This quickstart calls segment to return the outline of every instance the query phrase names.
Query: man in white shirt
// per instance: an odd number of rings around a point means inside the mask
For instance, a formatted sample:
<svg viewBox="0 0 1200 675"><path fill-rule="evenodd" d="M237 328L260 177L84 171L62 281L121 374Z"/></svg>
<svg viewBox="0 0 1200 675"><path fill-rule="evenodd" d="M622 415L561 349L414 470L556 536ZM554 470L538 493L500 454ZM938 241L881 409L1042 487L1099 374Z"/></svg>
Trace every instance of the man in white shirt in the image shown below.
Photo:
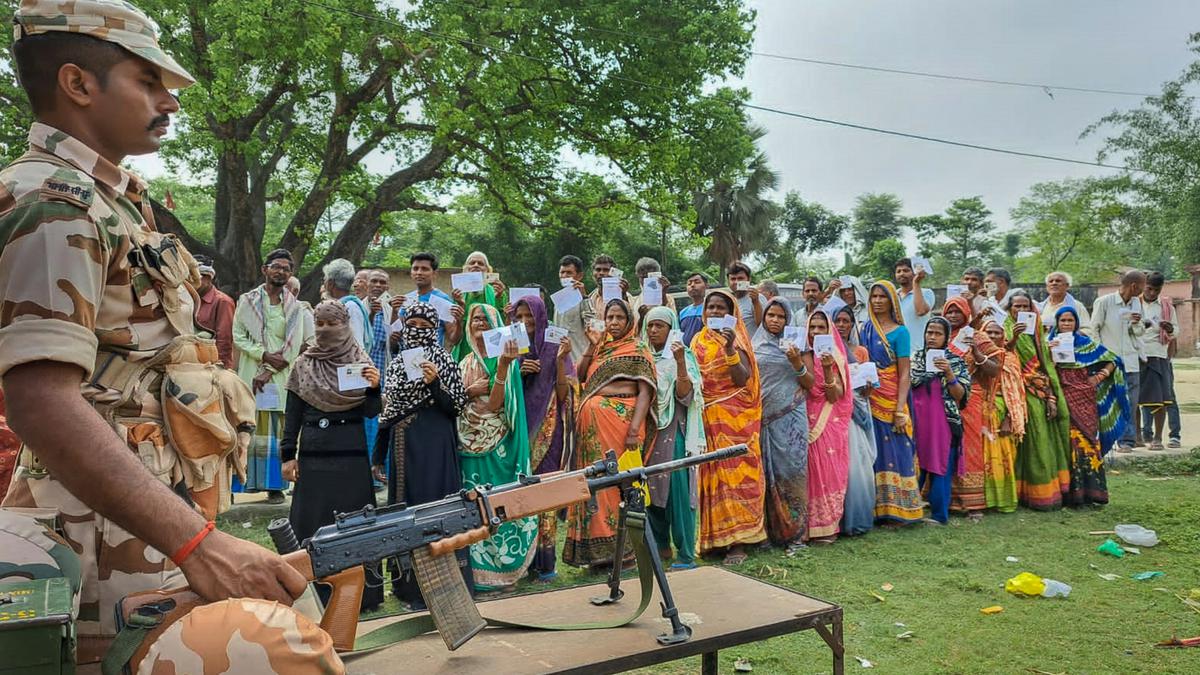
<svg viewBox="0 0 1200 675"><path fill-rule="evenodd" d="M1007 302L1014 289L1011 286L1012 282L1010 273L1005 268L992 268L987 273L984 279L984 286L986 293L990 299L994 300L1002 306L1007 306Z"/></svg>
<svg viewBox="0 0 1200 675"><path fill-rule="evenodd" d="M1132 410L1136 411L1140 398L1140 381L1142 338L1146 330L1143 320L1140 296L1146 284L1146 274L1137 270L1132 270L1121 276L1121 286L1119 291L1097 298L1092 310L1092 337L1122 359L1126 377L1128 395ZM1127 452L1142 445L1135 416L1123 434L1118 451Z"/></svg>
<svg viewBox="0 0 1200 675"><path fill-rule="evenodd" d="M1161 294L1165 281L1164 274L1156 271L1147 275L1146 286L1142 294L1143 325L1147 328L1142 338L1142 354L1145 358L1140 376L1141 388L1138 413L1134 417L1141 422L1142 437L1149 440L1150 450L1160 450L1164 448L1162 441L1164 427L1171 407L1177 408L1171 359L1171 350L1177 335L1177 321L1171 299ZM1178 414L1174 418L1174 426L1171 447L1180 447Z"/></svg>
<svg viewBox="0 0 1200 675"><path fill-rule="evenodd" d="M1086 308L1073 297L1069 290L1073 280L1068 273L1060 271L1054 271L1045 276L1045 287L1048 297L1040 306L1040 319L1045 326L1054 326L1056 313L1063 307L1073 307L1078 315L1080 331L1085 334L1089 334L1091 322L1090 314Z"/></svg>
<svg viewBox="0 0 1200 675"><path fill-rule="evenodd" d="M564 312L555 307L553 321L556 326L566 329L571 342L571 354L573 362L578 364L590 343L587 334L587 327L594 315L593 303L584 298L579 304ZM559 260L559 280L569 280L573 287L586 297L586 290L583 283L584 263L578 256L566 255Z"/></svg>
<svg viewBox="0 0 1200 675"><path fill-rule="evenodd" d="M900 301L900 309L904 323L908 330L913 345L924 345L925 328L930 318L935 301L932 289L924 289L920 286L926 275L924 268L914 272L912 260L906 257L897 261L894 266L894 276Z"/></svg>
<svg viewBox="0 0 1200 675"><path fill-rule="evenodd" d="M646 281L651 275L656 275L659 279L662 304L676 312L675 300L667 292L669 281L661 276L661 266L654 258L644 257L638 260L635 266L635 273L639 280L639 284L643 291L637 295L630 294L630 306L638 322L639 332L642 319L652 306L644 304L645 287Z"/></svg>
<svg viewBox="0 0 1200 675"><path fill-rule="evenodd" d="M331 261L323 269L325 291L329 297L346 305L349 316L349 327L356 342L367 352L371 349L372 335L368 310L362 300L352 292L357 275L352 263L345 259L340 258Z"/></svg>

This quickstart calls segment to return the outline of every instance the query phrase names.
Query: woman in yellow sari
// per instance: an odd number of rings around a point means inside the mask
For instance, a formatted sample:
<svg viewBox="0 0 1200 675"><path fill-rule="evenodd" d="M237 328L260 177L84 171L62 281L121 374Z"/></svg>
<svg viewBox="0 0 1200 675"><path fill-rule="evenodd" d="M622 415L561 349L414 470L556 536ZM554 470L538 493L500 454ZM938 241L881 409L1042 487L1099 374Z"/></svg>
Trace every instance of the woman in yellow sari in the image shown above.
<svg viewBox="0 0 1200 675"><path fill-rule="evenodd" d="M652 435L657 426L655 415L657 384L653 355L647 343L639 337L632 312L624 301L618 299L607 302L604 315L605 330L588 329L590 345L581 360L577 372L583 388L577 415L576 448L572 469L583 468L602 458L609 449L617 450L619 467L626 469L643 465L643 447L652 442ZM610 488L595 494L596 511L590 513L587 504L576 504L569 509L567 537L562 556L565 563L577 566L604 567L614 560L621 496L618 488ZM627 539L620 559L625 560L632 557L632 543Z"/></svg>
<svg viewBox="0 0 1200 675"><path fill-rule="evenodd" d="M708 451L741 443L748 444L749 453L735 458L703 464L700 474L700 550L702 554L725 550L724 565L738 565L746 560L744 545L762 543L767 537L764 521L765 484L759 438L762 414L759 374L753 347L733 295L724 289L711 291L705 299L704 314L706 325L693 339L691 346L699 364L703 383L705 437ZM717 330L707 324L728 317L734 318L734 327Z"/></svg>

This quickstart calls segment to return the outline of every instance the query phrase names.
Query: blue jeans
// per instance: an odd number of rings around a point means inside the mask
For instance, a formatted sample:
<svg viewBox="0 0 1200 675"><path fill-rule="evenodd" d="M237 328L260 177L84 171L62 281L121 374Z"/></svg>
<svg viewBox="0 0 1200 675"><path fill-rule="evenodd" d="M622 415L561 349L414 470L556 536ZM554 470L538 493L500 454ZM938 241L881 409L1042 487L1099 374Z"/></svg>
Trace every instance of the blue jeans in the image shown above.
<svg viewBox="0 0 1200 675"><path fill-rule="evenodd" d="M1140 398L1139 394L1140 390L1140 373L1134 372L1125 373L1127 391L1132 413L1134 419L1127 425L1119 442L1121 446L1128 447L1132 447L1136 438L1138 429L1137 421L1137 415L1138 405Z"/></svg>

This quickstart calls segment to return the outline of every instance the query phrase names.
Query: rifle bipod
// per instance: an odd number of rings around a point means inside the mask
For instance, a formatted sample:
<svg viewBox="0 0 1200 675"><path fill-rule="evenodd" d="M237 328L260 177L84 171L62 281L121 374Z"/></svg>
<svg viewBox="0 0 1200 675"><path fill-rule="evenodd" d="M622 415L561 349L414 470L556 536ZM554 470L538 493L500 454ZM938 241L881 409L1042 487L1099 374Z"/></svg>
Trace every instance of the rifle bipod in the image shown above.
<svg viewBox="0 0 1200 675"><path fill-rule="evenodd" d="M628 528L633 527L633 546L637 566L649 564L662 597L662 616L671 622L671 632L658 635L655 639L662 645L672 645L689 641L693 630L680 620L678 609L674 601L650 523L645 514L645 493L641 485L621 485L622 495L613 559L608 582L610 591L608 596L595 596L590 599L591 603L598 606L616 603L623 598L624 592L620 587L623 562L623 553Z"/></svg>

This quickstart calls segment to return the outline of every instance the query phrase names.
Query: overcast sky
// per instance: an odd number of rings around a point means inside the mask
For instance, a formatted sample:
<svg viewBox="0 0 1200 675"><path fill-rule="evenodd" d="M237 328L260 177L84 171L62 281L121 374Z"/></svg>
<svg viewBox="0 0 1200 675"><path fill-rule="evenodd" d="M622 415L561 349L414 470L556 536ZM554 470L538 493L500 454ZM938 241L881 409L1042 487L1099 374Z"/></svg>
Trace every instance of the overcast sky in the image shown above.
<svg viewBox="0 0 1200 675"><path fill-rule="evenodd" d="M1191 61L1186 41L1190 31L1200 30L1200 3L1195 0L1008 0L752 0L758 11L755 51L894 68L998 79L1155 93ZM1078 139L1082 129L1115 108L1136 107L1140 98L1055 91L1053 100L1041 90L938 80L782 61L756 56L749 61L745 81L756 104L867 125L987 145L1095 161L1099 139ZM849 211L858 193L887 191L900 195L909 216L942 211L955 198L980 194L1002 227L1008 225L1008 212L1033 183L1103 173L1102 169L1008 156L879 135L753 111L752 118L770 131L762 143L786 189L839 211Z"/></svg>
<svg viewBox="0 0 1200 675"><path fill-rule="evenodd" d="M1200 30L1200 0L750 0L758 12L754 51L876 66L968 76L1119 90L1158 92L1161 82L1176 77L1191 59L1185 43L1190 30ZM1082 129L1115 108L1137 106L1139 98L1055 91L1053 100L1042 90L921 78L791 62L753 56L743 79L755 104L866 125L962 141L1094 161L1099 139L1078 139ZM890 191L901 196L908 216L940 212L955 198L980 194L1000 225L1008 226L1008 212L1034 182L1101 173L1101 169L996 154L885 136L754 111L751 117L769 130L762 145L782 180L782 187L841 212L849 211L857 194ZM148 177L161 176L165 169L156 156L132 158L134 168Z"/></svg>

